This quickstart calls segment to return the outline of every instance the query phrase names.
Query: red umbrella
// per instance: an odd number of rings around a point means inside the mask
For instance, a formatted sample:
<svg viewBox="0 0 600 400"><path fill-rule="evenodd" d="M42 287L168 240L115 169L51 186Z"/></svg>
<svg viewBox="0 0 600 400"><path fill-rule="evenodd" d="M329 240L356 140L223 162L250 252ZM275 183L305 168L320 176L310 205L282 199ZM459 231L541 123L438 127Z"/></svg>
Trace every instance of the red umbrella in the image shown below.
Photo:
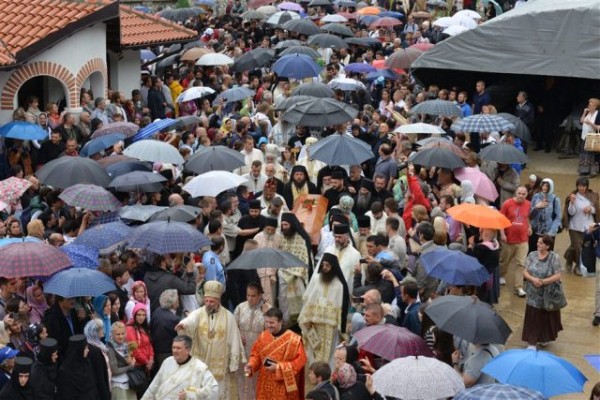
<svg viewBox="0 0 600 400"><path fill-rule="evenodd" d="M353 13L343 12L339 12L336 14L342 16L348 20L356 20L357 18L355 14Z"/></svg>
<svg viewBox="0 0 600 400"><path fill-rule="evenodd" d="M72 263L67 255L56 247L43 243L27 242L10 244L0 248L0 276L7 278L30 277L38 277L49 276L63 269L72 265Z"/></svg>
<svg viewBox="0 0 600 400"><path fill-rule="evenodd" d="M92 134L91 139L94 139L106 135L116 133L124 134L127 138L132 137L139 131L139 126L133 123L127 122L116 122L103 127L99 129Z"/></svg>
<svg viewBox="0 0 600 400"><path fill-rule="evenodd" d="M388 69L386 65L386 60L381 59L383 60L374 60L372 63L373 67L374 67L379 70ZM400 68L393 68L392 70L398 74L402 75L406 75L406 71Z"/></svg>
<svg viewBox="0 0 600 400"><path fill-rule="evenodd" d="M273 0L253 0L249 2L248 1L247 7L250 9L256 9L262 6L271 4Z"/></svg>
<svg viewBox="0 0 600 400"><path fill-rule="evenodd" d="M410 48L414 48L420 50L424 52L429 50L436 46L435 45L431 43L416 43L412 45L411 44Z"/></svg>
<svg viewBox="0 0 600 400"><path fill-rule="evenodd" d="M432 357L434 356L424 339L405 328L387 324L366 327L355 333L354 337L357 341L360 349L374 354L387 360L410 356L419 356Z"/></svg>
<svg viewBox="0 0 600 400"><path fill-rule="evenodd" d="M391 54L386 61L386 66L389 68L410 68L413 61L420 57L423 53L422 51L415 48L408 48L397 50Z"/></svg>
<svg viewBox="0 0 600 400"><path fill-rule="evenodd" d="M102 158L96 161L99 164L104 168L105 168L116 163L124 161L135 161L136 159L131 157L120 154L121 155L115 155Z"/></svg>
<svg viewBox="0 0 600 400"><path fill-rule="evenodd" d="M384 17L377 20L370 25L371 28L378 28L383 27L387 28L399 25L403 25L401 21L395 18L389 17Z"/></svg>

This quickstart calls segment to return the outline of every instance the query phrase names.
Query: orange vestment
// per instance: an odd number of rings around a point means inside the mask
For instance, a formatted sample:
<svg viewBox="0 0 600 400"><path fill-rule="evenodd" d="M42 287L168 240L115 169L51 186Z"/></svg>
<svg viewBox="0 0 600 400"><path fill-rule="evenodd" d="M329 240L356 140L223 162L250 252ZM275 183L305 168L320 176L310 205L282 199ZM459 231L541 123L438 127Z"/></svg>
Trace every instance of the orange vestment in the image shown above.
<svg viewBox="0 0 600 400"><path fill-rule="evenodd" d="M304 366L307 360L301 337L289 330L277 337L273 336L269 331L265 330L259 336L252 348L248 363L254 373L258 372L256 400L299 400L304 399ZM278 363L277 370L273 372L266 370L263 364L266 357Z"/></svg>

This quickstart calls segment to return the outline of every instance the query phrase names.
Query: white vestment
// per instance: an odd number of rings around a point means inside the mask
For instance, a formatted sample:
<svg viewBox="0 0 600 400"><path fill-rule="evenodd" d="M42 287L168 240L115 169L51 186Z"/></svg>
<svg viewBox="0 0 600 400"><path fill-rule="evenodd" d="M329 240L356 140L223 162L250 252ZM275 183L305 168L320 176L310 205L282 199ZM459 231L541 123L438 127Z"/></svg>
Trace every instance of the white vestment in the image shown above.
<svg viewBox="0 0 600 400"><path fill-rule="evenodd" d="M330 253L337 256L340 267L345 278L347 284L350 291L352 291L353 286L354 270L356 265L360 264L361 257L360 252L353 247L350 242L346 247L342 249L338 249L335 244L331 246L325 250L326 253ZM320 264L320 262L319 265L316 269L318 272Z"/></svg>

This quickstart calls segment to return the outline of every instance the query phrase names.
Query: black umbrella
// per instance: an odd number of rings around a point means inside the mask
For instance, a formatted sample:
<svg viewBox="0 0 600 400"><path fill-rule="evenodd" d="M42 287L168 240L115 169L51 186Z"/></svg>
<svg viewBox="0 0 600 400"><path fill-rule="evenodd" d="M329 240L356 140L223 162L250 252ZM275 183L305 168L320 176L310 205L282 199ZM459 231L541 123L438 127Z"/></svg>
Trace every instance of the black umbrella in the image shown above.
<svg viewBox="0 0 600 400"><path fill-rule="evenodd" d="M273 48L277 50L282 49L284 49L293 46L300 46L303 44L298 40L294 39L290 39L288 40L284 40L277 43Z"/></svg>
<svg viewBox="0 0 600 400"><path fill-rule="evenodd" d="M323 6L323 7L327 6L331 6L333 4L328 0L312 0L308 5L308 7L312 7Z"/></svg>
<svg viewBox="0 0 600 400"><path fill-rule="evenodd" d="M155 66L160 69L170 67L175 64L178 64L181 56L180 54L176 54L166 57L158 62Z"/></svg>
<svg viewBox="0 0 600 400"><path fill-rule="evenodd" d="M88 158L80 157L63 156L49 162L37 171L36 174L41 183L57 188L64 189L74 185L83 183L106 187L109 183L111 179L105 170L96 162Z"/></svg>
<svg viewBox="0 0 600 400"><path fill-rule="evenodd" d="M475 297L469 296L461 296L447 295L436 298L427 308L425 312L433 321L439 329L459 337L471 343L478 344L489 344L493 343L504 344L512 332L508 325L501 316L496 313L489 304L482 302Z"/></svg>
<svg viewBox="0 0 600 400"><path fill-rule="evenodd" d="M512 145L508 144L491 144L482 149L479 154L482 160L490 161L494 161L499 163L508 164L516 164L525 163L527 160L527 156L521 151Z"/></svg>
<svg viewBox="0 0 600 400"><path fill-rule="evenodd" d="M452 102L444 100L434 99L436 100L428 100L420 103L416 105L412 108L410 112L414 114L424 114L445 116L452 117L462 117L462 111L459 106Z"/></svg>
<svg viewBox="0 0 600 400"><path fill-rule="evenodd" d="M321 25L321 30L327 32L339 35L342 36L351 37L355 36L351 29L347 26L339 23L330 23L322 26Z"/></svg>
<svg viewBox="0 0 600 400"><path fill-rule="evenodd" d="M136 160L126 160L110 165L106 167L106 171L113 179L118 176L131 172L135 171L139 171L152 172L152 164L148 162L144 162Z"/></svg>
<svg viewBox="0 0 600 400"><path fill-rule="evenodd" d="M456 168L464 167L465 165L464 161L458 156L448 149L439 146L422 150L410 157L410 161L415 164L427 167L435 167L444 168L452 170Z"/></svg>
<svg viewBox="0 0 600 400"><path fill-rule="evenodd" d="M279 99L275 104L274 109L278 111L283 110L287 110L293 105L300 102L309 101L313 101L317 100L317 97L302 95L298 95L296 96L292 96L287 98Z"/></svg>
<svg viewBox="0 0 600 400"><path fill-rule="evenodd" d="M335 49L348 48L348 44L344 40L337 36L330 34L317 34L310 37L308 41L309 44L318 46L320 48L333 48Z"/></svg>
<svg viewBox="0 0 600 400"><path fill-rule="evenodd" d="M359 38L355 37L352 37L348 38L343 39L346 43L364 47L380 47L381 43L378 39L369 37L361 37Z"/></svg>
<svg viewBox="0 0 600 400"><path fill-rule="evenodd" d="M315 24L315 23L308 19L297 19L295 20L291 20L282 25L282 28L291 32L294 32L308 36L316 34L320 32L319 28Z"/></svg>
<svg viewBox="0 0 600 400"><path fill-rule="evenodd" d="M315 127L320 127L331 126L345 123L354 119L358 115L358 110L343 102L330 98L318 98L318 100L301 102L295 104L284 113L281 118L286 121L296 125Z"/></svg>
<svg viewBox="0 0 600 400"><path fill-rule="evenodd" d="M183 49L184 51L193 48L203 48L207 47L205 42L198 40L184 44Z"/></svg>
<svg viewBox="0 0 600 400"><path fill-rule="evenodd" d="M334 134L320 140L310 148L310 154L313 158L323 162L329 165L358 165L374 156L371 148L366 142L347 135Z"/></svg>
<svg viewBox="0 0 600 400"><path fill-rule="evenodd" d="M259 268L293 268L302 267L306 268L306 264L294 255L289 253L271 248L261 248L259 249L251 250L243 253L231 263L227 267L228 270L236 269L243 270L253 270Z"/></svg>
<svg viewBox="0 0 600 400"><path fill-rule="evenodd" d="M168 180L163 176L156 173L144 171L134 171L115 177L108 186L120 192L137 191L142 193L147 192L149 188L162 188L162 182Z"/></svg>
<svg viewBox="0 0 600 400"><path fill-rule="evenodd" d="M241 86L226 90L222 92L217 96L213 102L213 104L218 104L223 98L225 103L240 101L248 98L255 95L255 91L246 87Z"/></svg>
<svg viewBox="0 0 600 400"><path fill-rule="evenodd" d="M207 13L201 8L197 7L185 7L187 8L166 9L158 13L158 16L173 21L180 22L184 22L190 18L196 17L196 16Z"/></svg>
<svg viewBox="0 0 600 400"><path fill-rule="evenodd" d="M513 133L517 137L526 142L529 143L531 142L531 134L529 129L525 123L518 117L508 113L499 113L496 115L512 123L516 128Z"/></svg>
<svg viewBox="0 0 600 400"><path fill-rule="evenodd" d="M177 123L173 125L173 127L181 129L189 128L200 123L201 119L198 117L194 115L186 115L188 116L183 116L176 118Z"/></svg>
<svg viewBox="0 0 600 400"><path fill-rule="evenodd" d="M306 46L291 46L282 51L279 55L280 57L283 56L291 54L303 54L315 59L321 58L321 56L317 51L310 47Z"/></svg>
<svg viewBox="0 0 600 400"><path fill-rule="evenodd" d="M269 66L271 62L275 55L275 51L271 49L260 48L256 48L244 54L235 61L231 68L232 71L237 72L251 71L260 68Z"/></svg>
<svg viewBox="0 0 600 400"><path fill-rule="evenodd" d="M333 90L326 85L322 83L315 82L315 83L302 84L296 88L292 91L291 96L303 95L316 97L321 98L333 98L334 94Z"/></svg>
<svg viewBox="0 0 600 400"><path fill-rule="evenodd" d="M245 160L242 154L225 146L211 146L197 151L184 165L184 169L190 171L200 174L211 171L232 171L237 168L245 165Z"/></svg>
<svg viewBox="0 0 600 400"><path fill-rule="evenodd" d="M197 218L201 212L200 208L187 205L180 205L178 206L170 207L164 210L158 212L152 215L148 221L164 221L187 222L191 221Z"/></svg>

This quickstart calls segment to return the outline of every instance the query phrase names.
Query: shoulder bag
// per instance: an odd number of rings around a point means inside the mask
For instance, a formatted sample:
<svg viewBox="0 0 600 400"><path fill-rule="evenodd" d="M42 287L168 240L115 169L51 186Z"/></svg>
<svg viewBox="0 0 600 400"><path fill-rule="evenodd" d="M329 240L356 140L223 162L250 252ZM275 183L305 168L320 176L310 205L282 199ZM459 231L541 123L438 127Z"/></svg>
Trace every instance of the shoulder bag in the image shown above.
<svg viewBox="0 0 600 400"><path fill-rule="evenodd" d="M542 290L542 306L544 310L549 311L555 311L559 310L563 308L567 305L567 301L560 280L551 284L544 286Z"/></svg>
<svg viewBox="0 0 600 400"><path fill-rule="evenodd" d="M150 383L144 367L135 367L126 372L128 379L128 385L130 389L136 392L144 392L148 387ZM123 366L128 365L127 360L117 351L113 347L117 360L117 362ZM112 347L111 343L108 345Z"/></svg>
<svg viewBox="0 0 600 400"><path fill-rule="evenodd" d="M600 133L596 132L597 133L588 133L585 137L585 139L584 150L588 152L600 152Z"/></svg>

